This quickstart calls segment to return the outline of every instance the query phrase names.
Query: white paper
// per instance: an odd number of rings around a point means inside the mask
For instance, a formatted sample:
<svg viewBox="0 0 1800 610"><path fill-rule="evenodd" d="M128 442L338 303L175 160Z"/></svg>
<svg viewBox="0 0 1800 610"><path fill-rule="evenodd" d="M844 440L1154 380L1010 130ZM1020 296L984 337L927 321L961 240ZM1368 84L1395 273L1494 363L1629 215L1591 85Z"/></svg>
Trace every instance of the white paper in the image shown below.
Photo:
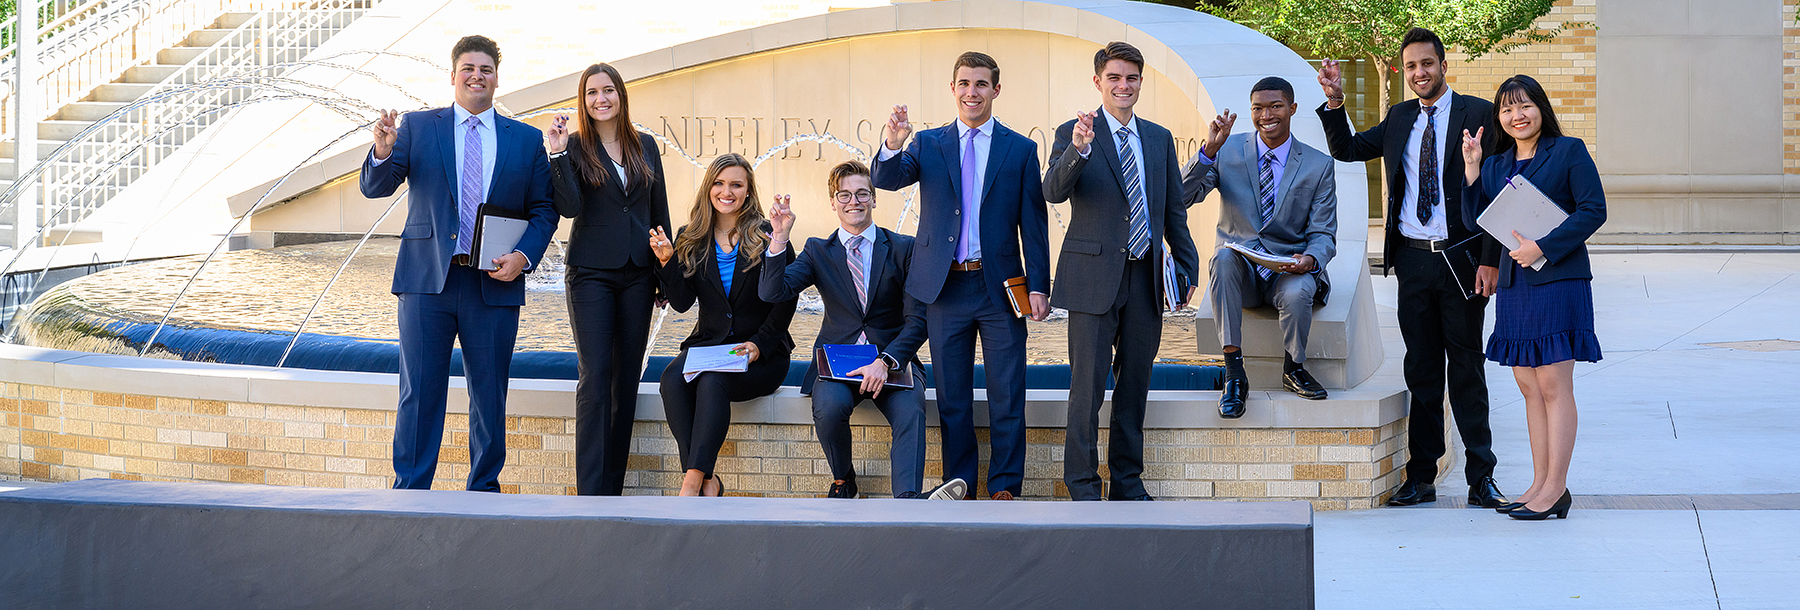
<svg viewBox="0 0 1800 610"><path fill-rule="evenodd" d="M1181 305L1181 297L1179 293L1182 289L1178 281L1178 274L1172 257L1165 251L1163 257L1163 272L1165 304L1169 311L1177 311Z"/></svg>
<svg viewBox="0 0 1800 610"><path fill-rule="evenodd" d="M702 372L746 372L749 363L747 353L731 353L738 348L738 344L713 346L698 346L689 348L683 371L685 381L691 382Z"/></svg>
<svg viewBox="0 0 1800 610"><path fill-rule="evenodd" d="M1515 231L1529 240L1540 240L1563 223L1570 216L1522 176L1514 176L1477 220L1478 225L1506 246L1509 251L1519 249L1520 241L1511 234ZM1528 266L1535 270L1541 270L1548 260L1541 256Z"/></svg>
<svg viewBox="0 0 1800 610"><path fill-rule="evenodd" d="M492 215L488 215L481 219L481 231L479 247L478 268L485 271L492 271L498 268L492 261L514 251L528 226L530 221Z"/></svg>
<svg viewBox="0 0 1800 610"><path fill-rule="evenodd" d="M1252 262L1263 267L1273 270L1280 271L1282 266L1289 265L1297 263L1297 259L1289 256L1277 255L1236 243L1228 243L1226 246L1242 254Z"/></svg>

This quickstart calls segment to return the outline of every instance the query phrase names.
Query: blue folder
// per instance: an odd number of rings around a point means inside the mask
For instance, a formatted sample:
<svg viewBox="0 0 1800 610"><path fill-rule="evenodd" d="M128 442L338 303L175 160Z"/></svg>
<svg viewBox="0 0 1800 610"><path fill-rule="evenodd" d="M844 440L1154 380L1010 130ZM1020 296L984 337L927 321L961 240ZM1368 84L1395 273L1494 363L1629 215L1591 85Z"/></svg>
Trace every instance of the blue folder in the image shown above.
<svg viewBox="0 0 1800 610"><path fill-rule="evenodd" d="M820 379L860 384L863 380L859 377L851 377L845 375L878 360L880 353L876 346L871 344L829 344L815 347L815 363ZM891 371L888 379L884 387L890 389L914 389L912 367L903 365L898 371Z"/></svg>

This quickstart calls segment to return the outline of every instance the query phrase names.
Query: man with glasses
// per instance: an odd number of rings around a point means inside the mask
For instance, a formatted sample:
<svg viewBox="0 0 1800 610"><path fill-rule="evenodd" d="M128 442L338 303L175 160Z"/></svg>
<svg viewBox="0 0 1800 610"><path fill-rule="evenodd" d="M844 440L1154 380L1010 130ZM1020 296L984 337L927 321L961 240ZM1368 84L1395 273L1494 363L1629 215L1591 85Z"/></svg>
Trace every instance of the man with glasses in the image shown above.
<svg viewBox="0 0 1800 610"><path fill-rule="evenodd" d="M773 228L758 295L769 302L793 301L807 286L817 286L826 312L815 345L874 344L880 355L874 362L846 374L861 383L817 379L816 367L806 372L801 391L812 396L815 427L833 477L828 498L857 498L860 492L852 463L850 417L857 403L871 399L892 427L891 492L895 498L920 498L924 471L926 422L922 386L905 389L883 386L892 378L903 376L903 367L909 368L915 385L925 379L916 355L927 335L924 306L904 291L913 253L914 238L877 228L872 220L876 202L868 167L852 160L832 168L827 185L840 226L829 238L811 238L791 264L784 255L796 217L788 197L777 195L769 213ZM930 499L962 499L967 492L967 484L960 478L948 481L931 492Z"/></svg>

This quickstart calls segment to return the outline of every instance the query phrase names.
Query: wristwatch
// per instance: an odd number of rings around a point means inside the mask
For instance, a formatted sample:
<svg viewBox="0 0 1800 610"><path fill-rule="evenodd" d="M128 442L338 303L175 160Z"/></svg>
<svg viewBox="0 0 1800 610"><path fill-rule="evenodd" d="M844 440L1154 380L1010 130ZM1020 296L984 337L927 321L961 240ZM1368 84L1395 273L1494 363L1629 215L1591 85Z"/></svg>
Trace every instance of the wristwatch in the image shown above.
<svg viewBox="0 0 1800 610"><path fill-rule="evenodd" d="M879 357L887 366L889 370L897 370L901 368L901 363L890 355L884 352L879 355Z"/></svg>

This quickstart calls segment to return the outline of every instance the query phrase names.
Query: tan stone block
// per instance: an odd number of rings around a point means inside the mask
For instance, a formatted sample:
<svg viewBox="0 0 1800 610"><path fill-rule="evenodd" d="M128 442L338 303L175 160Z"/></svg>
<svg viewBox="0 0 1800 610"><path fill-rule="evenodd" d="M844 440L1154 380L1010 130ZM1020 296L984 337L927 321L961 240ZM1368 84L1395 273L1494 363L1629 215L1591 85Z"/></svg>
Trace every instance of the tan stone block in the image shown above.
<svg viewBox="0 0 1800 610"><path fill-rule="evenodd" d="M1240 445L1294 445L1294 431L1286 430L1246 429L1238 431L1238 441Z"/></svg>
<svg viewBox="0 0 1800 610"><path fill-rule="evenodd" d="M76 452L64 452L61 457L62 464L68 466L78 468L95 468L92 454Z"/></svg>
<svg viewBox="0 0 1800 610"><path fill-rule="evenodd" d="M325 460L324 456L297 454L288 454L286 457L286 467L289 469L305 471L319 471L324 470Z"/></svg>
<svg viewBox="0 0 1800 610"><path fill-rule="evenodd" d="M809 475L813 473L812 465L814 460L804 459L784 459L771 458L762 460L762 474Z"/></svg>
<svg viewBox="0 0 1800 610"><path fill-rule="evenodd" d="M274 470L265 471L264 484L284 486L301 486L305 485L305 475L302 473Z"/></svg>
<svg viewBox="0 0 1800 610"><path fill-rule="evenodd" d="M306 421L323 423L342 424L345 422L345 409L321 407L305 407L303 416Z"/></svg>
<svg viewBox="0 0 1800 610"><path fill-rule="evenodd" d="M142 456L142 443L130 441L115 440L109 442L107 453L118 456L137 457Z"/></svg>
<svg viewBox="0 0 1800 610"><path fill-rule="evenodd" d="M1346 480L1366 480L1374 478L1375 474L1375 465L1364 463L1347 464Z"/></svg>
<svg viewBox="0 0 1800 610"><path fill-rule="evenodd" d="M248 430L248 422L244 419L225 417L219 417L215 418L210 418L207 428L209 431L230 434L245 434Z"/></svg>
<svg viewBox="0 0 1800 610"><path fill-rule="evenodd" d="M203 447L175 446L175 459L184 462L190 462L207 463L211 462L210 450Z"/></svg>
<svg viewBox="0 0 1800 610"><path fill-rule="evenodd" d="M277 436L275 437L264 437L264 443L265 449L269 451L288 453L303 453L306 451L305 446L306 439L281 437Z"/></svg>
<svg viewBox="0 0 1800 610"><path fill-rule="evenodd" d="M193 474L192 465L183 463L167 462L159 462L156 474L160 476L176 478L191 478Z"/></svg>
<svg viewBox="0 0 1800 610"><path fill-rule="evenodd" d="M530 434L508 433L505 440L506 446L509 450L538 450L542 448L542 438L536 434Z"/></svg>
<svg viewBox="0 0 1800 610"><path fill-rule="evenodd" d="M29 415L49 415L50 410L50 406L48 402L41 400L24 400L19 401L21 413Z"/></svg>
<svg viewBox="0 0 1800 610"><path fill-rule="evenodd" d="M333 457L324 458L325 466L325 470L329 472L339 473L360 474L365 472L365 460L355 458Z"/></svg>
<svg viewBox="0 0 1800 610"><path fill-rule="evenodd" d="M260 436L269 437L278 437L285 436L285 425L282 421L260 420L253 420L246 420L247 428L247 433Z"/></svg>
<svg viewBox="0 0 1800 610"><path fill-rule="evenodd" d="M630 454L628 457L627 470L656 470L660 468L662 463L662 456L638 454ZM719 458L722 464L725 458Z"/></svg>
<svg viewBox="0 0 1800 610"><path fill-rule="evenodd" d="M1066 429L1052 428L1027 428L1026 433L1026 442L1032 444L1065 444ZM1149 437L1151 431L1146 431L1146 443L1150 442Z"/></svg>
<svg viewBox="0 0 1800 610"><path fill-rule="evenodd" d="M545 483L549 484L571 486L576 485L576 470L569 468L551 468L545 470ZM572 489L567 495L576 495Z"/></svg>
<svg viewBox="0 0 1800 610"><path fill-rule="evenodd" d="M517 431L524 433L537 434L563 434L566 428L564 418L536 417L518 417Z"/></svg>
<svg viewBox="0 0 1800 610"><path fill-rule="evenodd" d="M1345 444L1346 432L1341 430L1301 430L1296 432L1296 445L1340 445Z"/></svg>
<svg viewBox="0 0 1800 610"><path fill-rule="evenodd" d="M1368 429L1357 429L1348 431L1346 438L1345 444L1354 445L1373 445L1376 441L1376 435L1374 430Z"/></svg>
<svg viewBox="0 0 1800 610"><path fill-rule="evenodd" d="M344 441L338 441L319 439L305 439L304 444L306 453L324 456L339 456L343 455Z"/></svg>
<svg viewBox="0 0 1800 610"><path fill-rule="evenodd" d="M192 400L183 398L156 397L155 400L155 409L159 411L184 414L192 412Z"/></svg>
<svg viewBox="0 0 1800 610"><path fill-rule="evenodd" d="M1293 478L1299 480L1346 480L1346 467L1342 464L1300 464L1293 467Z"/></svg>
<svg viewBox="0 0 1800 610"><path fill-rule="evenodd" d="M264 418L272 420L277 420L285 422L293 422L304 421L304 408L300 407L280 405L267 405L264 407L265 413Z"/></svg>
<svg viewBox="0 0 1800 610"><path fill-rule="evenodd" d="M259 450L264 448L264 440L262 437L239 433L227 434L227 448L246 450Z"/></svg>
<svg viewBox="0 0 1800 610"><path fill-rule="evenodd" d="M1313 481L1273 481L1268 484L1267 492L1270 497L1295 498L1315 498L1320 496L1320 483Z"/></svg>
<svg viewBox="0 0 1800 610"><path fill-rule="evenodd" d="M347 409L344 413L346 424L360 426L382 426L387 424L383 412L360 409Z"/></svg>
<svg viewBox="0 0 1800 610"><path fill-rule="evenodd" d="M1318 449L1321 462L1373 462L1372 449L1368 447L1348 446L1323 446Z"/></svg>
<svg viewBox="0 0 1800 610"><path fill-rule="evenodd" d="M1333 497L1348 498L1369 496L1369 484L1362 482L1322 482L1320 495L1324 497Z"/></svg>
<svg viewBox="0 0 1800 610"><path fill-rule="evenodd" d="M1256 464L1243 464L1239 466L1239 480L1290 480L1294 478L1294 466L1286 464L1275 464L1260 463Z"/></svg>
<svg viewBox="0 0 1800 610"><path fill-rule="evenodd" d="M143 443L141 446L141 455L146 458L161 460L171 460L175 459L174 450L174 446L152 443Z"/></svg>
<svg viewBox="0 0 1800 610"><path fill-rule="evenodd" d="M724 475L722 480L725 484L728 492L787 492L792 491L789 484L790 477L782 475L762 475L740 474L738 475Z"/></svg>
<svg viewBox="0 0 1800 610"><path fill-rule="evenodd" d="M92 422L84 420L64 418L63 432L67 434L79 436L92 436Z"/></svg>
<svg viewBox="0 0 1800 610"><path fill-rule="evenodd" d="M115 407L119 407L123 405L123 400L122 395L118 393L102 392L93 392L92 397L92 404L98 406Z"/></svg>
<svg viewBox="0 0 1800 610"><path fill-rule="evenodd" d="M1205 447L1162 447L1146 452L1155 456L1155 461L1182 464L1189 464L1210 461L1212 449Z"/></svg>
<svg viewBox="0 0 1800 610"><path fill-rule="evenodd" d="M371 442L392 443L394 432L394 428L390 427L368 428L364 428L364 440Z"/></svg>
<svg viewBox="0 0 1800 610"><path fill-rule="evenodd" d="M1258 498L1267 497L1267 483L1263 481L1222 481L1213 483L1214 497L1233 498Z"/></svg>
<svg viewBox="0 0 1800 610"><path fill-rule="evenodd" d="M383 444L375 443L347 442L344 447L344 456L370 459L385 459L392 455L391 446Z"/></svg>
<svg viewBox="0 0 1800 610"><path fill-rule="evenodd" d="M1184 478L1191 480L1235 480L1239 478L1238 470L1239 466L1235 464L1193 463L1184 464Z"/></svg>
<svg viewBox="0 0 1800 610"><path fill-rule="evenodd" d="M1292 464L1317 462L1318 448L1314 446L1295 446L1293 447L1270 447L1266 449L1266 459L1272 463L1287 463Z"/></svg>
<svg viewBox="0 0 1800 610"><path fill-rule="evenodd" d="M338 424L325 424L324 429L325 438L333 440L344 441L359 441L363 440L363 429L359 427L355 427Z"/></svg>
<svg viewBox="0 0 1800 610"><path fill-rule="evenodd" d="M194 400L191 405L192 412L201 415L221 416L228 415L229 411L226 403L222 401L200 400Z"/></svg>
<svg viewBox="0 0 1800 610"><path fill-rule="evenodd" d="M48 465L34 462L21 462L21 476L26 479L43 480L48 480L50 477L50 469Z"/></svg>
<svg viewBox="0 0 1800 610"><path fill-rule="evenodd" d="M1260 447L1215 447L1212 451L1213 461L1245 464L1250 463L1262 463L1266 461L1266 451Z"/></svg>
<svg viewBox="0 0 1800 610"><path fill-rule="evenodd" d="M284 424L284 433L286 436L299 438L324 439L324 428L322 423L310 422L288 422Z"/></svg>
<svg viewBox="0 0 1800 610"><path fill-rule="evenodd" d="M742 457L787 457L786 443L778 442L752 441L741 441L736 443L736 454Z"/></svg>
<svg viewBox="0 0 1800 610"><path fill-rule="evenodd" d="M265 408L259 404L232 402L226 403L226 415L230 417L239 418L260 419L265 417Z"/></svg>
<svg viewBox="0 0 1800 610"><path fill-rule="evenodd" d="M215 449L211 451L211 458L214 463L226 465L244 466L248 464L248 454L246 451L227 449Z"/></svg>
<svg viewBox="0 0 1800 610"><path fill-rule="evenodd" d="M77 445L76 449L80 451L97 454L106 454L109 449L108 441L104 439L89 437L76 437Z"/></svg>
<svg viewBox="0 0 1800 610"><path fill-rule="evenodd" d="M285 459L282 454L262 451L247 451L247 465L262 468L281 468L285 467Z"/></svg>
<svg viewBox="0 0 1800 610"><path fill-rule="evenodd" d="M229 471L229 480L234 483L261 484L265 481L264 471L260 469L248 468L231 468Z"/></svg>
<svg viewBox="0 0 1800 610"><path fill-rule="evenodd" d="M332 474L305 473L305 485L311 487L343 488L345 479L344 475ZM460 482L453 482L445 489L460 489L463 487ZM438 489L437 485L434 481L433 489Z"/></svg>

